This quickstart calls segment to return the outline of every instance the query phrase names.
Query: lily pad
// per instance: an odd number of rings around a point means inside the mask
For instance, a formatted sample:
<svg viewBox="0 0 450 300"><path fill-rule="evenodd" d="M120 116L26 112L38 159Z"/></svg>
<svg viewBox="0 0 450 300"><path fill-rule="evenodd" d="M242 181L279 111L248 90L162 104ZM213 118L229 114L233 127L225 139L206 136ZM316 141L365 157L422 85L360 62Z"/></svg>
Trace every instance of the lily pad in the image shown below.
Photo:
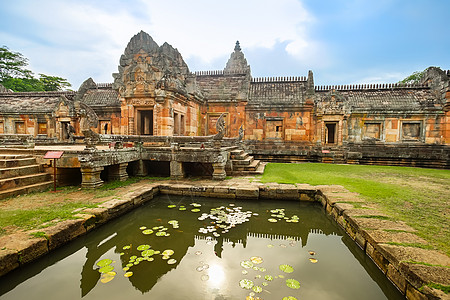
<svg viewBox="0 0 450 300"><path fill-rule="evenodd" d="M175 208L177 206L175 205L171 204L173 205L168 205L168 208Z"/></svg>
<svg viewBox="0 0 450 300"><path fill-rule="evenodd" d="M144 257L147 257L151 256L155 254L155 250L151 249L147 249L149 250L145 250L140 254Z"/></svg>
<svg viewBox="0 0 450 300"><path fill-rule="evenodd" d="M207 275L202 275L201 278L202 281L208 281L209 280L209 276Z"/></svg>
<svg viewBox="0 0 450 300"><path fill-rule="evenodd" d="M114 270L114 267L110 265L106 265L108 266L105 266L99 269L99 272L102 273L106 273L110 272Z"/></svg>
<svg viewBox="0 0 450 300"><path fill-rule="evenodd" d="M262 287L258 286L253 286L252 289L255 293L259 293L262 292L263 288L262 290Z"/></svg>
<svg viewBox="0 0 450 300"><path fill-rule="evenodd" d="M116 274L116 272L107 272L109 273L104 273L101 280L102 283L107 283L114 279L114 278Z"/></svg>
<svg viewBox="0 0 450 300"><path fill-rule="evenodd" d="M138 256L134 255L130 257L130 262L131 260L135 260L138 258L136 257Z"/></svg>
<svg viewBox="0 0 450 300"><path fill-rule="evenodd" d="M127 272L130 268L131 267L127 267L127 266L123 268L123 271Z"/></svg>
<svg viewBox="0 0 450 300"><path fill-rule="evenodd" d="M111 259L104 259L100 260L98 263L97 261L97 266L102 267L104 267L109 265L113 262L112 261Z"/></svg>
<svg viewBox="0 0 450 300"><path fill-rule="evenodd" d="M295 297L291 296L285 296L287 297L283 297L282 300L299 300Z"/></svg>
<svg viewBox="0 0 450 300"><path fill-rule="evenodd" d="M142 233L146 235L152 234L154 231L151 229L147 229L142 232Z"/></svg>
<svg viewBox="0 0 450 300"><path fill-rule="evenodd" d="M131 272L126 272L124 275L124 277L131 277L133 274L133 272L129 271Z"/></svg>
<svg viewBox="0 0 450 300"><path fill-rule="evenodd" d="M134 265L131 263L129 263L125 266L128 267L132 267Z"/></svg>
<svg viewBox="0 0 450 300"><path fill-rule="evenodd" d="M167 255L163 255L162 258L163 260L167 260L171 257Z"/></svg>
<svg viewBox="0 0 450 300"><path fill-rule="evenodd" d="M179 210L181 211L185 211L187 209L184 207L180 207Z"/></svg>
<svg viewBox="0 0 450 300"><path fill-rule="evenodd" d="M240 280L239 284L241 288L246 289L251 289L254 285L253 281L252 281L248 279L244 279Z"/></svg>
<svg viewBox="0 0 450 300"><path fill-rule="evenodd" d="M123 247L123 250L127 250L131 248L131 246L129 245L127 245Z"/></svg>
<svg viewBox="0 0 450 300"><path fill-rule="evenodd" d="M143 230L147 229L147 227L146 226L142 226L138 229Z"/></svg>
<svg viewBox="0 0 450 300"><path fill-rule="evenodd" d="M265 275L264 279L267 281L272 281L273 280L273 276L269 275Z"/></svg>
<svg viewBox="0 0 450 300"><path fill-rule="evenodd" d="M156 236L162 237L160 236L166 236L166 232L164 231L160 231L156 233Z"/></svg>
<svg viewBox="0 0 450 300"><path fill-rule="evenodd" d="M251 262L254 264L260 264L264 261L263 260L262 258L257 256L254 256L250 258Z"/></svg>
<svg viewBox="0 0 450 300"><path fill-rule="evenodd" d="M268 221L272 223L278 222L277 221L277 220L273 218L269 218Z"/></svg>
<svg viewBox="0 0 450 300"><path fill-rule="evenodd" d="M268 286L268 283L266 282L262 282L261 285L266 286Z"/></svg>
<svg viewBox="0 0 450 300"><path fill-rule="evenodd" d="M174 251L170 249L166 249L168 250L164 250L162 253L162 255L166 256L170 256L174 254Z"/></svg>
<svg viewBox="0 0 450 300"><path fill-rule="evenodd" d="M171 264L175 264L177 261L174 259L170 259L166 262L171 265Z"/></svg>
<svg viewBox="0 0 450 300"><path fill-rule="evenodd" d="M241 266L248 269L248 268L252 268L253 267L253 263L250 261L242 261L240 264Z"/></svg>
<svg viewBox="0 0 450 300"><path fill-rule="evenodd" d="M287 273L292 273L294 270L292 266L285 264L283 264L279 266L279 269L284 272Z"/></svg>
<svg viewBox="0 0 450 300"><path fill-rule="evenodd" d="M300 288L300 284L299 281L298 281L294 279L287 279L286 281L286 285L290 288L294 289L298 289Z"/></svg>
<svg viewBox="0 0 450 300"><path fill-rule="evenodd" d="M190 209L192 210L190 211L195 213L196 212L200 212L200 209L196 208L192 209Z"/></svg>
<svg viewBox="0 0 450 300"><path fill-rule="evenodd" d="M151 246L147 244L144 244L137 247L138 252L139 251L141 251L148 250Z"/></svg>

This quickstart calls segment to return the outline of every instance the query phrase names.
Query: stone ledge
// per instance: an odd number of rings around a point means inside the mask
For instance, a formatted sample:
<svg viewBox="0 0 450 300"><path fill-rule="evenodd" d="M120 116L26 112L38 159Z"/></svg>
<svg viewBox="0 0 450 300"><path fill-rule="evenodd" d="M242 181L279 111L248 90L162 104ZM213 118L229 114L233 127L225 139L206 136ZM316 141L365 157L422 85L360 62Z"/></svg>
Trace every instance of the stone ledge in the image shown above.
<svg viewBox="0 0 450 300"><path fill-rule="evenodd" d="M426 285L431 282L438 283L444 285L450 285L450 257L437 251L408 246L408 244L417 244L428 245L426 241L414 234L415 230L403 222L382 219L388 216L380 212L375 208L371 207L367 209L355 208L351 203L365 202L354 198L354 193L348 193L349 198L345 199L345 191L339 187L333 188L325 188L319 195L325 211L330 214L355 242L359 245L381 270L408 299L450 299L448 295L441 291ZM416 261L430 265L408 263L408 261ZM406 246L386 244L388 243L404 244Z"/></svg>
<svg viewBox="0 0 450 300"><path fill-rule="evenodd" d="M53 250L74 239L86 233L86 229L84 226L84 220L76 219L78 220L69 220L63 221L51 227L45 228L40 231L44 232L48 240L48 247L49 251Z"/></svg>
<svg viewBox="0 0 450 300"><path fill-rule="evenodd" d="M18 260L20 265L22 265L33 260L37 257L39 257L49 252L47 239L43 238L36 238L31 236L30 233L24 232L5 236L0 238L0 244L7 249L15 251L18 253Z"/></svg>

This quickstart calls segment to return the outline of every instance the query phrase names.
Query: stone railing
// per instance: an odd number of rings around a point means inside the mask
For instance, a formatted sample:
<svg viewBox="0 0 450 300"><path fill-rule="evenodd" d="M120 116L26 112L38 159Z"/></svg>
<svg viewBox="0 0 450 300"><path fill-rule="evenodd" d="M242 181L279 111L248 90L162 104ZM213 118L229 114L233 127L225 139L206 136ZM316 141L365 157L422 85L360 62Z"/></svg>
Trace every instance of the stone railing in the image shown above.
<svg viewBox="0 0 450 300"><path fill-rule="evenodd" d="M342 85L331 85L315 86L315 91L322 91L337 90L342 91L359 90L382 89L390 89L413 88L429 88L428 84L416 84L410 83L406 84L402 83L391 83L389 84L364 84Z"/></svg>
<svg viewBox="0 0 450 300"><path fill-rule="evenodd" d="M288 82L305 82L307 81L307 77L305 76L301 76L297 77L260 77L252 78L252 83L269 83Z"/></svg>
<svg viewBox="0 0 450 300"><path fill-rule="evenodd" d="M240 141L238 137L234 138L229 138L215 139L216 135L202 136L160 136L138 135L99 135L99 143L108 144L115 148L122 148L127 146L127 143L133 143L134 146L146 144L146 146L157 146L170 147L174 145L178 147L207 148L227 147L240 146Z"/></svg>

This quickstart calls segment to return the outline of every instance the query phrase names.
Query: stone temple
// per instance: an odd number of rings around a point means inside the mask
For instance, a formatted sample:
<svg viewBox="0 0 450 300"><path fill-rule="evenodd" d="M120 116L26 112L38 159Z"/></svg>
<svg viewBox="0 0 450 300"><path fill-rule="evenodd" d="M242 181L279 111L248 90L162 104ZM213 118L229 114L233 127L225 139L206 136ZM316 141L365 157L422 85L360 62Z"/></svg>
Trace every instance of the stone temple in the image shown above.
<svg viewBox="0 0 450 300"><path fill-rule="evenodd" d="M432 67L428 69L420 84L370 84L327 86L315 86L312 70L301 76L254 78L238 41L223 70L191 72L178 50L166 43L160 46L146 33L142 31L132 37L119 61L118 72L113 74L114 83L96 83L89 77L76 92L50 92L16 93L0 88L0 145L7 147L15 144L50 145L67 145L88 144L87 149L95 149L97 145L108 143L137 144L146 149L170 144L172 153L182 147L205 149L209 141L237 139L240 149L260 160L290 162L303 161L341 163L379 164L450 168L450 71ZM139 158L155 163L159 161L169 162L170 174L184 174L185 170L199 168L206 171L233 174L227 153L222 153L221 163L227 166L218 171L217 160L206 158L179 159L177 167L170 153ZM79 161L72 166L80 167L84 180L88 178L83 169L83 162L90 159L79 157ZM103 164L103 169L115 163L115 161ZM201 168L194 164L205 164Z"/></svg>

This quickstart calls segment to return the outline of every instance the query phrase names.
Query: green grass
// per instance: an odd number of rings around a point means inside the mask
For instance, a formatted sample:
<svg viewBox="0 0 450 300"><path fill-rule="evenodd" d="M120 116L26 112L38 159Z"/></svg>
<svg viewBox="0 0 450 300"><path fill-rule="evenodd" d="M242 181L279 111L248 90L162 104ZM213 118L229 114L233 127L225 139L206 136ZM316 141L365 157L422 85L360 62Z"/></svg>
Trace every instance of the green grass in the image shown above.
<svg viewBox="0 0 450 300"><path fill-rule="evenodd" d="M272 182L296 184L297 183L307 183L313 185L342 185L350 191L359 193L366 202L378 204L382 211L396 220L401 220L417 230L419 235L428 241L438 249L450 256L450 226L448 220L448 214L450 210L450 198L448 190L450 179L450 170L443 170L403 167L381 166L346 165L316 164L312 163L298 164L282 164L272 163L267 165L264 174L261 179L262 183Z"/></svg>
<svg viewBox="0 0 450 300"><path fill-rule="evenodd" d="M90 207L95 207L95 204L88 204L84 202L57 204L49 206L27 210L26 209L8 210L0 210L0 228L12 225L19 227L26 230L37 228L40 228L43 224L56 219L61 220L74 219L74 210L79 208Z"/></svg>

